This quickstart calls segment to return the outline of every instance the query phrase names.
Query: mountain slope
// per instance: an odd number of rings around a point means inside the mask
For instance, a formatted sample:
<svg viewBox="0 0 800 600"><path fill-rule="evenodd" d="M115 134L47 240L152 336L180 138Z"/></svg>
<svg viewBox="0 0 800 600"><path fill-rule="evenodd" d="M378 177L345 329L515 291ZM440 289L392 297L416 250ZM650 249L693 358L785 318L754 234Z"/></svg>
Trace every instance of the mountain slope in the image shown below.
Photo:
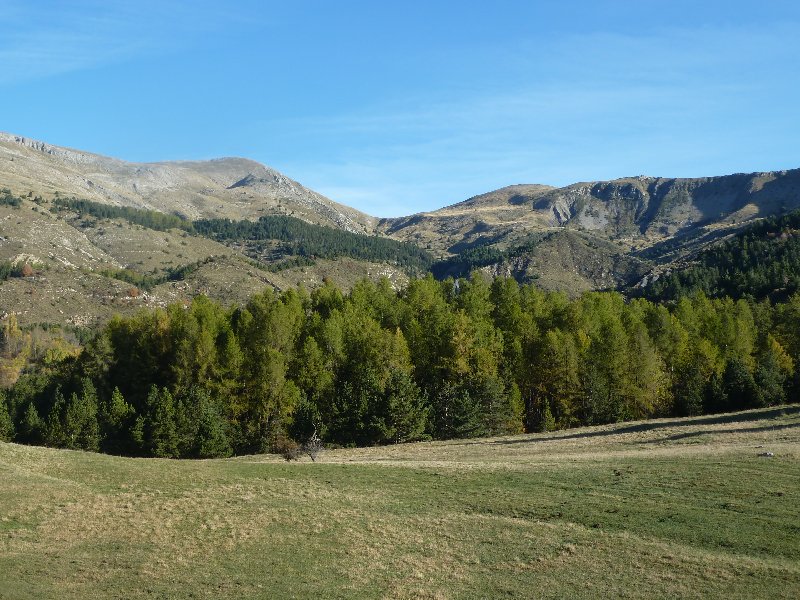
<svg viewBox="0 0 800 600"><path fill-rule="evenodd" d="M249 243L225 243L180 229L158 229L120 217L102 217L64 207L67 202L39 198L21 198L0 194L0 322L9 314L15 314L20 325L32 325L38 323L85 326L105 321L116 313L127 313L141 308L163 306L171 302L187 302L200 293L228 304L239 304L266 287L284 289L302 284L309 288L318 287L326 278L346 290L363 277L387 277L399 287L409 278L404 269L392 262L351 258L346 253L333 260L318 258L295 262L279 240L262 240ZM313 232L315 228L346 238L371 241L372 237L305 224ZM29 276L20 276L24 265L28 265ZM15 274L9 277L9 265Z"/></svg>
<svg viewBox="0 0 800 600"><path fill-rule="evenodd" d="M671 179L640 176L605 182L576 183L559 189L540 185L512 185L435 211L380 221L378 229L389 236L421 244L445 259L433 268L441 276L465 275L471 268L482 268L492 274L508 274L522 281L537 281L543 288L564 290L572 294L594 289L605 289L630 286L652 272L658 274L732 234L754 219L784 214L800 206L800 169L785 171L689 179Z"/></svg>
<svg viewBox="0 0 800 600"><path fill-rule="evenodd" d="M133 163L76 150L51 145L12 134L0 133L0 184L15 193L23 195L29 192L47 197L56 195L73 196L116 205L152 209L181 215L189 219L206 218L246 219L268 214L288 214L312 222L355 232L372 232L375 220L359 211L336 203L278 172L257 162L240 158L225 158L207 161Z"/></svg>
<svg viewBox="0 0 800 600"><path fill-rule="evenodd" d="M379 236L415 244L442 259L431 268L438 277L461 276L478 267L491 275L505 275L574 295L594 289L626 289L691 262L698 253L728 238L755 219L783 214L800 207L800 170L689 179L634 177L604 182L583 182L559 188L536 184L512 185L431 212L380 220L333 202L264 165L242 158L156 163L132 163L0 133L0 188L9 188L9 205L0 201L0 260L34 264L56 286L42 293L51 299L67 288L75 271L93 274L75 300L85 297L90 308L75 317L82 322L94 311L102 318L109 311L97 304L97 298L119 297L123 306L146 302L158 304L204 292L224 301L239 302L251 290L268 285L280 288L300 282L313 287L327 277L346 288L360 276L388 275L398 286L417 270L407 268L388 244L388 254L365 256L344 250L333 255L302 250L304 244L252 233L261 217L289 216L342 231ZM235 236L210 235L211 239L178 230L168 231L106 215L62 210L69 196L121 207L155 210L187 220L244 219L256 222ZM0 291L0 310L17 311L20 301L33 319L58 319L61 313L40 309L29 281L6 281ZM141 280L148 283L145 293L129 301L126 291ZM359 236L364 244L381 241Z"/></svg>
<svg viewBox="0 0 800 600"><path fill-rule="evenodd" d="M436 250L455 254L480 240L507 243L531 231L565 227L584 231L619 242L630 250L646 248L666 239L702 228L728 228L754 218L784 213L800 207L800 168L795 170L689 179L671 179L640 176L605 182L578 183L560 188L537 185L520 185L503 188L436 211L399 218L381 220L378 229L397 238L429 244Z"/></svg>
<svg viewBox="0 0 800 600"><path fill-rule="evenodd" d="M700 291L711 297L729 296L735 298L749 296L757 299L770 298L774 300L784 299L800 290L800 210L785 215L772 217L751 224L735 235L700 252L695 259L687 264L673 264L670 272L643 279L630 292L658 301L676 300L682 296Z"/></svg>

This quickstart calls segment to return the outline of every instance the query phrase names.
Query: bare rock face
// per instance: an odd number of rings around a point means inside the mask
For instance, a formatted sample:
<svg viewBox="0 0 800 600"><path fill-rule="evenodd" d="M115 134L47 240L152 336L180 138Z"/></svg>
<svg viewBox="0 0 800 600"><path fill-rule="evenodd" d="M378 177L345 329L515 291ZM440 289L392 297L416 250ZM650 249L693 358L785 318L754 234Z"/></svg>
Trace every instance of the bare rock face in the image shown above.
<svg viewBox="0 0 800 600"><path fill-rule="evenodd" d="M736 224L750 219L780 213L800 207L800 169L770 173L740 174L710 178L672 179L645 177L628 178L607 182L576 184L548 192L534 200L533 211L551 212L553 225L568 225L617 237L642 238L646 241L655 241L702 226Z"/></svg>
<svg viewBox="0 0 800 600"><path fill-rule="evenodd" d="M0 184L19 194L33 193L51 197L57 193L117 205L152 209L181 215L191 219L210 218L252 219L267 214L287 214L311 222L339 228L358 233L371 232L376 220L358 211L336 203L278 172L255 161L237 158L226 158L208 161L187 161L152 163L131 163L86 152L55 146L13 134L0 133Z"/></svg>
<svg viewBox="0 0 800 600"><path fill-rule="evenodd" d="M532 185L509 186L433 212L380 221L379 229L392 236L411 241L421 241L442 252L453 252L481 241L496 243L509 242L531 232L566 228L589 232L602 238L613 240L630 249L640 250L676 236L702 229L733 229L754 218L781 214L800 207L800 169L766 173L739 174L717 177L686 179L672 179L640 176L605 182L578 183L561 188Z"/></svg>

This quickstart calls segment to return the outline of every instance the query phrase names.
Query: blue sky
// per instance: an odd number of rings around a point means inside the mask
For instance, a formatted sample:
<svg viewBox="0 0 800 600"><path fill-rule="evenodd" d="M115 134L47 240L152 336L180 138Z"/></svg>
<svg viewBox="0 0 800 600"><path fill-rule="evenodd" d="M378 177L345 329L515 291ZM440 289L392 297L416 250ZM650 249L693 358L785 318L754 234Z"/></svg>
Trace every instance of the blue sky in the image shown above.
<svg viewBox="0 0 800 600"><path fill-rule="evenodd" d="M263 162L338 201L382 217L435 209L513 183L546 183L552 185L641 174L688 177L800 167L800 3L793 1L640 0L534 1L302 1L156 2L0 0L0 130L135 161L245 156Z"/></svg>

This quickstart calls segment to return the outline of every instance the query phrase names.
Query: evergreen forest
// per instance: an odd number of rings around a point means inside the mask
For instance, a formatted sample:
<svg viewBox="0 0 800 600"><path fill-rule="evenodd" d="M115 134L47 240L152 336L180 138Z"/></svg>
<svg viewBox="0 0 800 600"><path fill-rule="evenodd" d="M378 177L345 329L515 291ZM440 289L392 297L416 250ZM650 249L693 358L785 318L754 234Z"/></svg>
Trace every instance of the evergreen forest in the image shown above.
<svg viewBox="0 0 800 600"><path fill-rule="evenodd" d="M717 297L729 296L735 298L745 297L783 299L800 290L800 210L785 215L769 217L752 224L736 235L701 252L695 262L687 268L674 271L654 281L640 292L651 300L675 300L685 295L701 291L707 295Z"/></svg>
<svg viewBox="0 0 800 600"><path fill-rule="evenodd" d="M267 289L239 307L226 307L200 295L187 307L181 304L112 319L79 350L50 351L32 361L0 396L0 439L136 456L210 457L270 451L317 436L327 445L359 446L540 431L653 417L695 415L774 405L796 399L800 380L795 367L800 357L800 293L779 301L711 297L700 291L665 304L641 298L627 301L617 292L595 292L573 299L507 278L490 279L477 272L467 278L438 281L431 276L413 280L398 292L386 281L361 281L347 295L329 283L311 292L298 288L279 293ZM3 324L0 352L6 364L26 362L30 336L9 318Z"/></svg>
<svg viewBox="0 0 800 600"><path fill-rule="evenodd" d="M344 257L377 262L391 262L414 274L421 274L429 269L433 261L429 253L413 244L382 237L359 234L305 222L298 218L282 215L263 216L257 221L232 221L228 219L207 219L190 221L178 216L151 210L114 206L76 198L61 198L54 201L52 211L72 211L82 216L86 215L101 219L122 219L137 225L159 231L177 229L223 242L247 242L276 241L281 243L280 250L282 254L295 257L282 265L283 268L312 264L315 258L330 259Z"/></svg>

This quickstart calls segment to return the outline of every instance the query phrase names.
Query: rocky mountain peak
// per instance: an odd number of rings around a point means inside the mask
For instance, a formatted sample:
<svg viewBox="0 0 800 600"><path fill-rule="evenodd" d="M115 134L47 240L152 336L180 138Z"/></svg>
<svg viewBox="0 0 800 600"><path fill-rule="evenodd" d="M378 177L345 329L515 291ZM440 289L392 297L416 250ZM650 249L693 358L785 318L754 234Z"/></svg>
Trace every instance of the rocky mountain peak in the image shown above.
<svg viewBox="0 0 800 600"><path fill-rule="evenodd" d="M56 193L117 205L151 209L183 215L188 218L213 218L252 219L267 214L286 214L311 222L356 232L372 231L376 220L356 210L337 203L305 187L274 169L248 159L228 158L203 161L177 161L146 163L134 163L53 145L8 133L0 133L0 184L19 194L35 193L50 197Z"/></svg>

